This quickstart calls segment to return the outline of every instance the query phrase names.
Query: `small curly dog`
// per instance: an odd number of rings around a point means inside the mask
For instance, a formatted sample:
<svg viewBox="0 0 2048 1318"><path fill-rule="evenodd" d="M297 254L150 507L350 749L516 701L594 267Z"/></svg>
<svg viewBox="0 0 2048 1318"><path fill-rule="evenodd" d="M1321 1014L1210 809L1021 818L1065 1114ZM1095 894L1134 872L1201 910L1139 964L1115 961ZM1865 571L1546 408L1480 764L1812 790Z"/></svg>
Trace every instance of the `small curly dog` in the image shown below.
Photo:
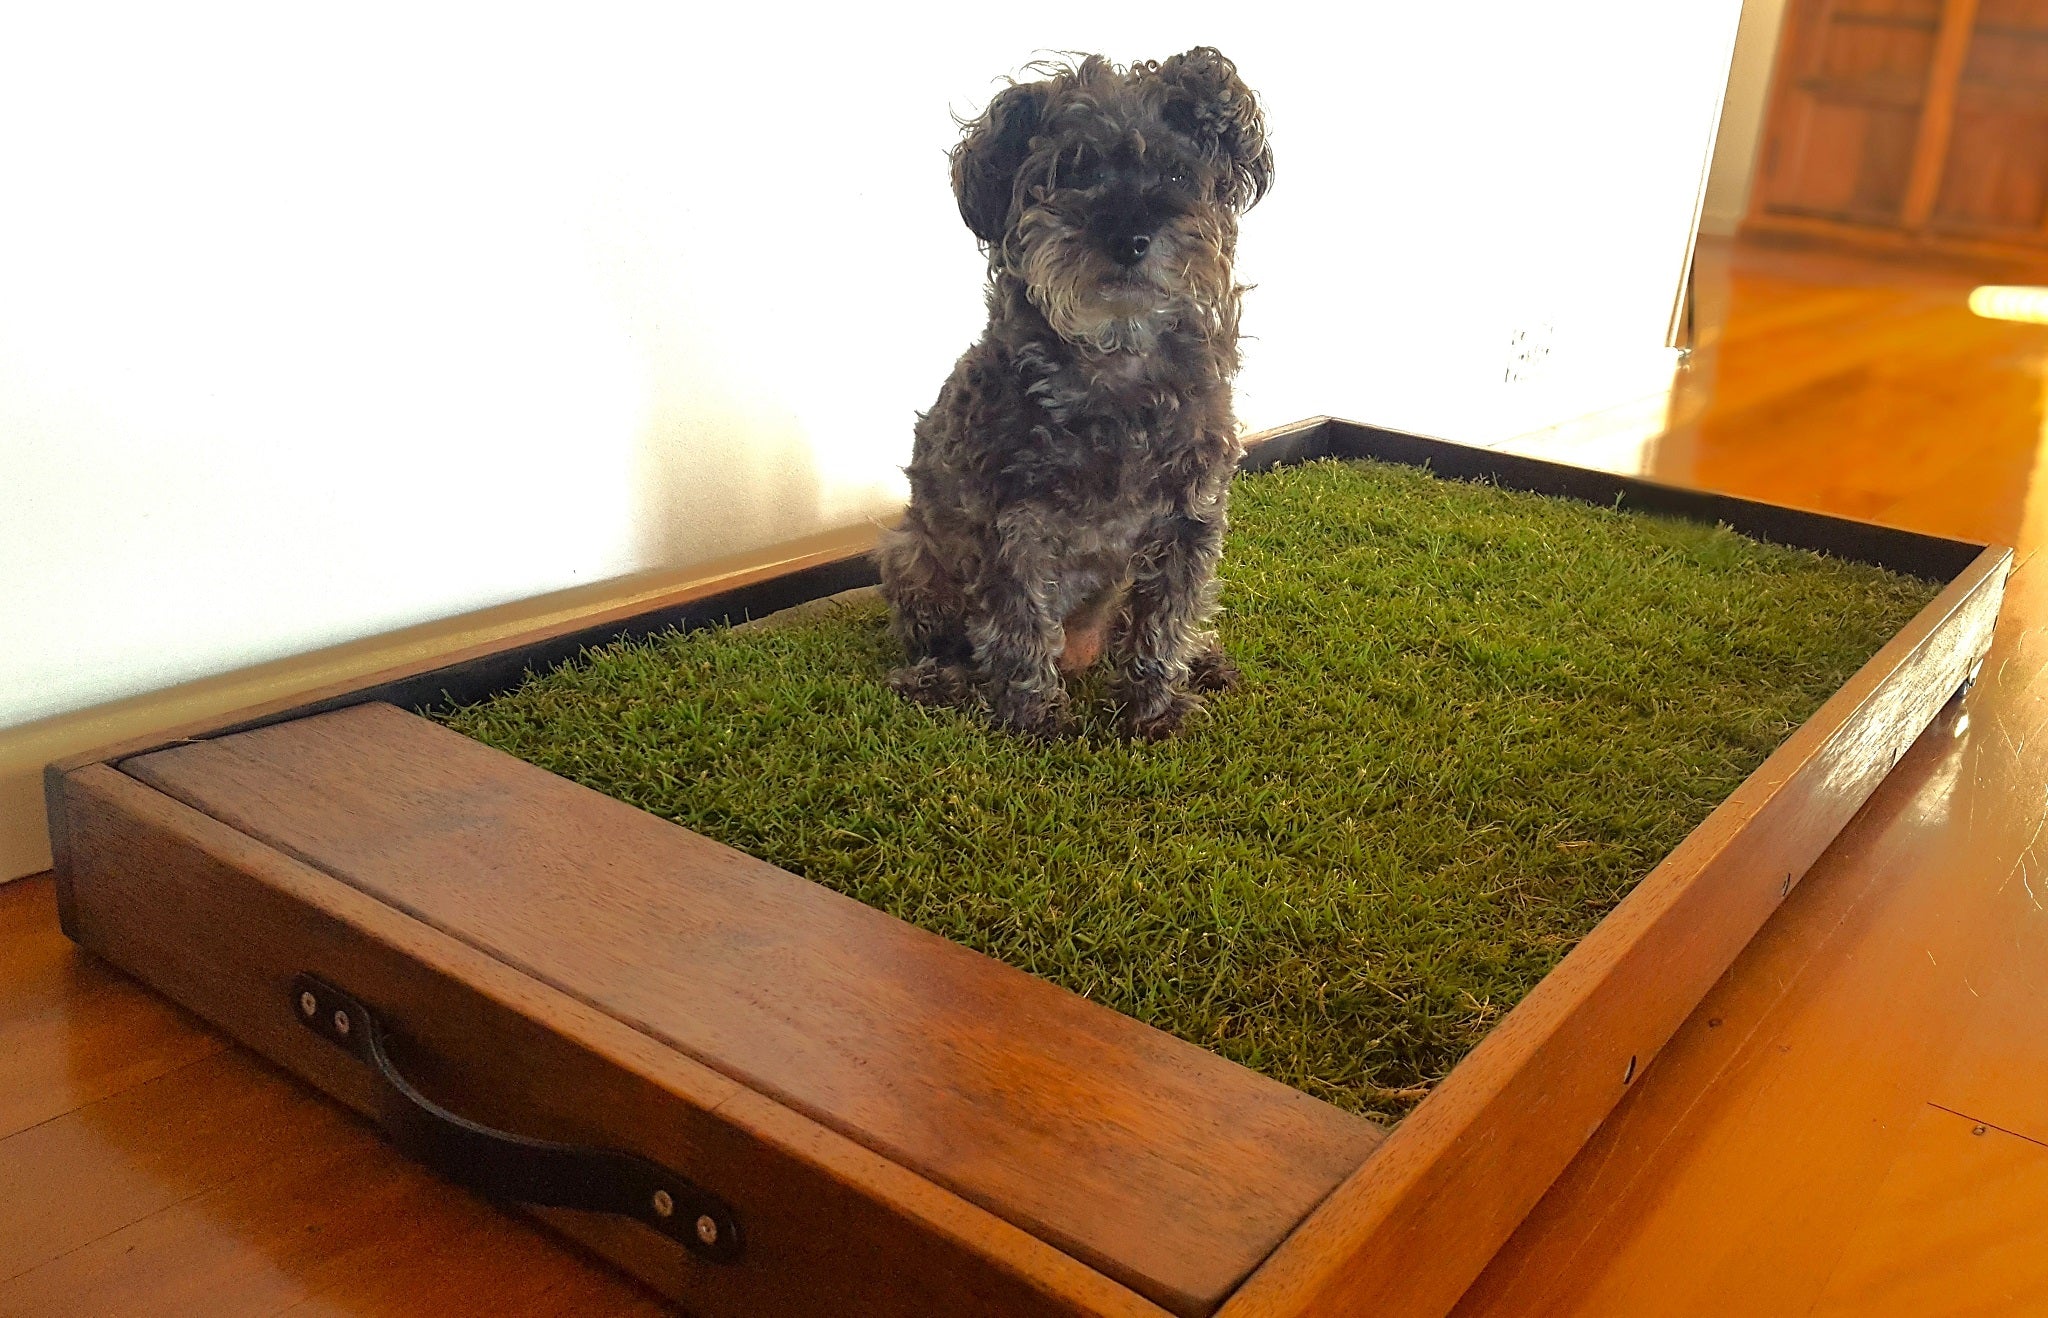
<svg viewBox="0 0 2048 1318"><path fill-rule="evenodd" d="M890 686L915 701L985 709L997 725L1031 737L1059 737L1072 726L1063 677L1110 655L1123 735L1144 741L1170 736L1210 693L1237 681L1211 627L1230 480L1241 453L1231 401L1242 290L1232 276L1238 217L1268 191L1274 170L1258 102L1222 53L1203 46L1165 60L1120 67L1100 57L1033 66L1042 80L1010 85L969 125L950 159L960 213L989 255L988 325L916 425L908 515L877 551L882 590L908 662L890 674Z"/></svg>

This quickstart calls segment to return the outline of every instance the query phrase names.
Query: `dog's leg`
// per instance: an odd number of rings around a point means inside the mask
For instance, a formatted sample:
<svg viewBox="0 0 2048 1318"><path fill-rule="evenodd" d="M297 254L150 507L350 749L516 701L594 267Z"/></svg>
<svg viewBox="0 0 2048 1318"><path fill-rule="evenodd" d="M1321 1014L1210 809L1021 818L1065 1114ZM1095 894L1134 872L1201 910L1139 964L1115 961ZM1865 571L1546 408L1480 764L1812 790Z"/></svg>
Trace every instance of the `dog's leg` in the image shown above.
<svg viewBox="0 0 2048 1318"><path fill-rule="evenodd" d="M1221 556L1224 529L1220 505L1211 518L1178 512L1153 527L1141 542L1134 557L1131 587L1115 641L1124 733L1134 740L1156 740L1171 736L1202 701L1188 687L1197 673L1206 689L1221 689L1236 675L1205 625L1214 605L1216 568Z"/></svg>
<svg viewBox="0 0 2048 1318"><path fill-rule="evenodd" d="M996 724L1026 736L1048 738L1064 735L1070 728L1069 704L1057 663L1065 636L1052 599L1053 565L1022 536L1006 535L975 588L976 607L970 611L968 634L973 646L975 669Z"/></svg>
<svg viewBox="0 0 2048 1318"><path fill-rule="evenodd" d="M888 533L877 548L876 559L881 578L880 593L890 609L892 631L903 646L908 663L891 671L887 680L892 690L916 703L963 708L975 702L967 671L971 652L964 625L965 599L963 590L921 526L908 520L902 529Z"/></svg>

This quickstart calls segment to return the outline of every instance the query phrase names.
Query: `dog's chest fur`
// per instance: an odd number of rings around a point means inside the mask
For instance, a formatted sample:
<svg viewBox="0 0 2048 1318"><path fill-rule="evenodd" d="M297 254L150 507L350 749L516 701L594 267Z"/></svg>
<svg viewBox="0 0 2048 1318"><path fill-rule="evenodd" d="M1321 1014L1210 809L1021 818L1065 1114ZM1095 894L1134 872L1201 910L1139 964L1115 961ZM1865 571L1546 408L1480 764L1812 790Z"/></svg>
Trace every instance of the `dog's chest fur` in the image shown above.
<svg viewBox="0 0 2048 1318"><path fill-rule="evenodd" d="M1206 385L1205 347L1197 339L1170 331L1158 334L1150 352L1088 353L1034 336L1018 340L994 331L962 358L932 411L921 420L909 476L927 523L974 557L993 548L994 537L1022 531L1046 557L1046 567L1087 577L1072 584L1079 595L1122 574L1140 534L1176 507L1199 498L1220 463L1228 470L1228 392Z"/></svg>

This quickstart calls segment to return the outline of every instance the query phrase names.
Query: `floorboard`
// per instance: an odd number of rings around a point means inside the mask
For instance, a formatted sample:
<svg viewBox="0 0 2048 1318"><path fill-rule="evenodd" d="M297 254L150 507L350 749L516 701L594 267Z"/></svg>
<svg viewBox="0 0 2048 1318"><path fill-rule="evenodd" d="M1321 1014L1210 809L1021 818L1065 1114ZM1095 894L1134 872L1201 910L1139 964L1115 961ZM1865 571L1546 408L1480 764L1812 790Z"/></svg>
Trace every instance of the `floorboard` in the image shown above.
<svg viewBox="0 0 2048 1318"><path fill-rule="evenodd" d="M44 876L0 887L0 1172L0 1314L13 1318L196 1315L219 1318L325 1314L430 1316L659 1314L665 1309L630 1282L534 1227L405 1162L365 1124L74 948L57 929L53 884Z"/></svg>
<svg viewBox="0 0 2048 1318"><path fill-rule="evenodd" d="M1811 1311L1815 1318L1922 1318L1930 1314L1999 1318L2048 1312L2048 1250L2042 1249L2039 1231L2017 1226L2048 1220L2048 1146L1930 1105L1920 1110L1870 1207Z"/></svg>

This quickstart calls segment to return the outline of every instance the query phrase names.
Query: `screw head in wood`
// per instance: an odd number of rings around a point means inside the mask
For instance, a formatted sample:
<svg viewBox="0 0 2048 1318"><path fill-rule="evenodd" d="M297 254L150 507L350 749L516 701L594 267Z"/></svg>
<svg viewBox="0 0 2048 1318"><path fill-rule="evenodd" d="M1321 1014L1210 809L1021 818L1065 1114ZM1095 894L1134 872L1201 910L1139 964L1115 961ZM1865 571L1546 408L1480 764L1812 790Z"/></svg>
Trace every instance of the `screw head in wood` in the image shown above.
<svg viewBox="0 0 2048 1318"><path fill-rule="evenodd" d="M708 1246L716 1244L719 1238L719 1230L718 1225L713 1218L708 1215L700 1215L696 1221L695 1230L698 1239L704 1244Z"/></svg>
<svg viewBox="0 0 2048 1318"><path fill-rule="evenodd" d="M659 1217L667 1218L673 1215L674 1209L674 1201L669 1191L657 1189L653 1194L651 1201L653 1209Z"/></svg>
<svg viewBox="0 0 2048 1318"><path fill-rule="evenodd" d="M333 1020L334 1027L338 1035L347 1036L351 1029L351 1022L346 1010L338 1010L334 1013Z"/></svg>
<svg viewBox="0 0 2048 1318"><path fill-rule="evenodd" d="M319 1004L314 994L310 991L302 991L299 998L299 1007L304 1016L311 1018L317 1015Z"/></svg>

